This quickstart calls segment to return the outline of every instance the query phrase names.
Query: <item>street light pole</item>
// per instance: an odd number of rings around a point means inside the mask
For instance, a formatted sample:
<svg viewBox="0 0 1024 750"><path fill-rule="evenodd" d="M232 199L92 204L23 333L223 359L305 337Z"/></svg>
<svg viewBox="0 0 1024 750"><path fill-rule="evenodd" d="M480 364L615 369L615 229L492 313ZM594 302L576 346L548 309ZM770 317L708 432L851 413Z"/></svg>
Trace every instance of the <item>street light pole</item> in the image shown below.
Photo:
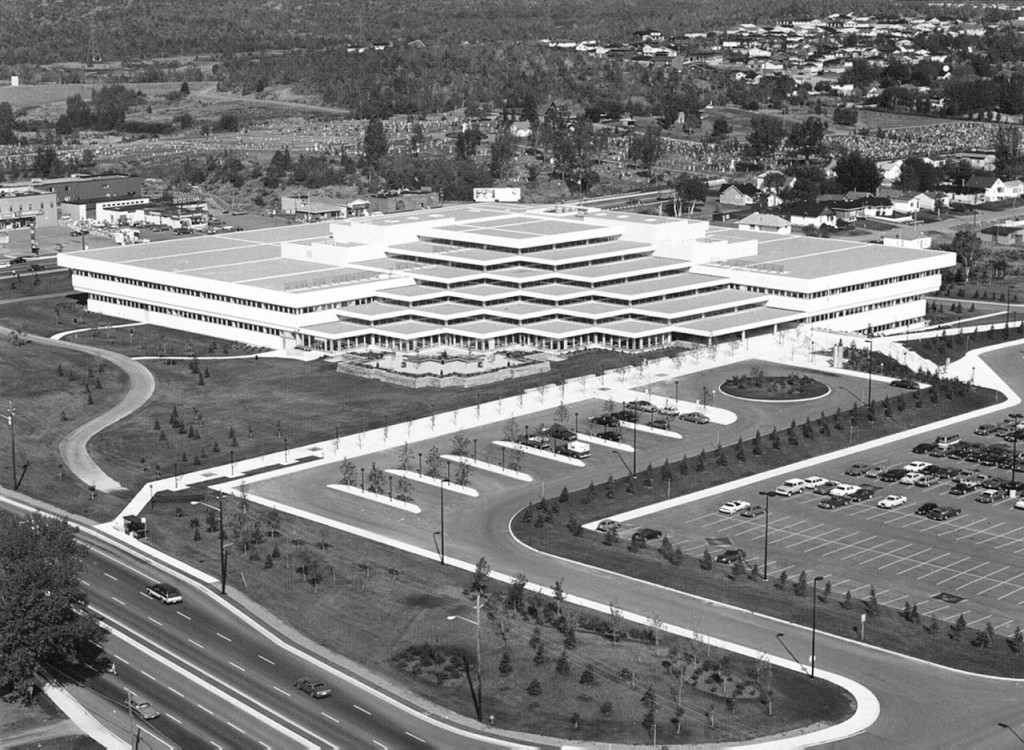
<svg viewBox="0 0 1024 750"><path fill-rule="evenodd" d="M813 580L812 593L813 597L812 602L812 639L811 660L810 677L814 679L815 673L816 649L816 611L817 597L816 588L819 581L823 580L823 576L816 576Z"/></svg>
<svg viewBox="0 0 1024 750"><path fill-rule="evenodd" d="M768 547L769 525L769 498L771 494L770 490L764 493L765 497L765 520L764 543L763 572L763 581L767 583L768 577Z"/></svg>
<svg viewBox="0 0 1024 750"><path fill-rule="evenodd" d="M1024 738L1012 727L1006 723L1000 722L996 725L999 727L1005 729L1009 731L1024 745Z"/></svg>
<svg viewBox="0 0 1024 750"><path fill-rule="evenodd" d="M1024 414L1018 413L1011 413L1009 416L1014 419L1013 448L1013 455L1011 461L1011 483L1010 487L1011 497L1016 497L1017 491L1015 480L1017 461L1017 452L1018 430L1021 419L1024 419Z"/></svg>
<svg viewBox="0 0 1024 750"><path fill-rule="evenodd" d="M442 567L445 563L445 542L444 519L444 487L445 483L450 483L450 480L442 479L439 486L440 488L440 522L441 526L440 537L440 560Z"/></svg>
<svg viewBox="0 0 1024 750"><path fill-rule="evenodd" d="M224 527L223 510L223 493L218 491L217 496L218 504L216 508L208 503L203 501L191 501L191 505L203 505L209 508L218 510L219 515L218 524L218 530L220 557L221 579L221 594L226 595L226 580L227 570Z"/></svg>
<svg viewBox="0 0 1024 750"><path fill-rule="evenodd" d="M868 385L867 400L869 407L872 401L873 363L873 339L869 336L868 340L869 346L868 375Z"/></svg>

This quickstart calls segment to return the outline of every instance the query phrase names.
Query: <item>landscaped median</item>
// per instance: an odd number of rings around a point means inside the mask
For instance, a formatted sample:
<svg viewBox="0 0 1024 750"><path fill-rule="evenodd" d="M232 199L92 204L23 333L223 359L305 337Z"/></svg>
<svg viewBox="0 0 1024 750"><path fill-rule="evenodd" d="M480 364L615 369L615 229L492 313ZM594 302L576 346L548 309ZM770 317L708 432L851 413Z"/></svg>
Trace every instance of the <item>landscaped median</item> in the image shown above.
<svg viewBox="0 0 1024 750"><path fill-rule="evenodd" d="M675 494L694 492L847 447L846 429L856 414L858 435L866 441L977 409L992 404L992 393L938 380L934 388L890 399L889 409L875 408L875 420L867 421L865 408L825 417L762 439L756 451L752 441L722 449L714 454L665 463L658 471L651 467L634 481L629 476L574 492L565 492L524 509L511 521L512 532L522 543L551 554L810 627L812 616L812 587L806 575L781 574L764 581L759 570L740 561L730 564L714 563L709 553L699 558L685 555L666 538L652 546L618 538L616 531L601 533L582 529L583 524L663 501L670 485ZM932 618L921 618L910 601L901 611L880 606L871 592L866 599L856 599L844 590L833 590L828 580L818 586L817 627L827 632L958 669L1007 677L1024 677L1024 636L1018 631L1012 638L998 637L989 623L981 630L970 629L962 619L950 625Z"/></svg>

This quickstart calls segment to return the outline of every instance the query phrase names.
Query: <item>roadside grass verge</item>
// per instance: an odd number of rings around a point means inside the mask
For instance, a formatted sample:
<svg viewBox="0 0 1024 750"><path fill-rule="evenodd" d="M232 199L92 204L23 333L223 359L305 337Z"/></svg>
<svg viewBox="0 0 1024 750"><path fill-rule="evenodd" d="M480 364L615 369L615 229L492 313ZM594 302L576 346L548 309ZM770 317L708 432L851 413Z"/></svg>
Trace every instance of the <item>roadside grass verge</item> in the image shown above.
<svg viewBox="0 0 1024 750"><path fill-rule="evenodd" d="M686 743L732 742L797 730L819 722L837 723L853 713L852 698L839 688L783 669L764 669L764 664L695 642L619 621L489 580L481 614L481 662L485 717L494 714L496 727L589 741L644 743L652 739L642 723L648 707L640 700L651 687L658 737ZM246 506L231 497L225 509L225 525L230 539L229 582L319 643L447 709L475 717L465 669L476 679L475 576L384 546L253 505ZM219 572L216 514L163 496L147 512L153 545L216 576ZM771 716L764 700L768 687L773 693Z"/></svg>

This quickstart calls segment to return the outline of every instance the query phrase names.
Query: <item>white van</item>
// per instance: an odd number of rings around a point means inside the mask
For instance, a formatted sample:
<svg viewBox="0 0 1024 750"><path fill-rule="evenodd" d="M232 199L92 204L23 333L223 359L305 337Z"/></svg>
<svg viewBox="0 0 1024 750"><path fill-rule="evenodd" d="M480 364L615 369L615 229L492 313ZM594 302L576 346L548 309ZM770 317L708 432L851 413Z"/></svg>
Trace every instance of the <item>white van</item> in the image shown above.
<svg viewBox="0 0 1024 750"><path fill-rule="evenodd" d="M946 450L962 441L958 434L951 434L937 437L934 442L935 442L936 447L942 450Z"/></svg>

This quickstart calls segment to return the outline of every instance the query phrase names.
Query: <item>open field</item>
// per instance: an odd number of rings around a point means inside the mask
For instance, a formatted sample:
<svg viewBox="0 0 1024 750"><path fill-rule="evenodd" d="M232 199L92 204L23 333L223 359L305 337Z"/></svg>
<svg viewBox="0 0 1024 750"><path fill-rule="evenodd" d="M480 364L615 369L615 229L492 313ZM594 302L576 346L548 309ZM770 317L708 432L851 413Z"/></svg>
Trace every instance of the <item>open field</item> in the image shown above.
<svg viewBox="0 0 1024 750"><path fill-rule="evenodd" d="M554 602L527 593L518 614L502 602L508 588L491 581L489 593L493 606L484 609L481 647L486 716L493 714L499 727L586 740L639 743L650 740L640 723L645 711L639 700L649 685L654 689L659 736L687 742L735 740L792 730L817 721L837 722L851 713L850 700L837 689L783 669L773 670L771 679L775 697L771 717L760 699L756 662L663 634L655 645L650 629L622 625L618 645L612 641L609 620L566 605L560 614ZM287 516L277 517L252 504L243 517L235 500L224 511L229 534L254 521L275 532L241 555L242 537L235 543L229 562L229 582L265 604L319 642L454 711L472 715L473 706L459 658L464 653L475 663L474 600L463 593L471 585L472 575ZM183 502L159 500L149 513L152 542L163 550L213 573L217 570L217 537L206 516ZM563 616L572 624L576 646L565 650ZM662 665L667 660L684 668L686 677L680 680ZM672 722L676 704L683 707L678 734ZM511 671L503 674L498 667L507 649ZM536 678L541 694L531 696L526 688ZM396 662L395 657L408 648L418 655ZM714 710L717 729L711 730L705 711ZM596 678L591 684L582 676L588 665ZM726 697L735 691L738 697L732 711ZM567 664L557 666L564 649Z"/></svg>
<svg viewBox="0 0 1024 750"><path fill-rule="evenodd" d="M36 85L24 85L16 87L6 86L0 87L0 102L9 102L14 109L44 107L52 105L63 105L68 98L77 94L87 101L91 100L92 92L101 88L103 84L40 84ZM182 85L179 81L163 83L134 83L126 84L131 90L140 90L149 97L158 96L178 91Z"/></svg>

